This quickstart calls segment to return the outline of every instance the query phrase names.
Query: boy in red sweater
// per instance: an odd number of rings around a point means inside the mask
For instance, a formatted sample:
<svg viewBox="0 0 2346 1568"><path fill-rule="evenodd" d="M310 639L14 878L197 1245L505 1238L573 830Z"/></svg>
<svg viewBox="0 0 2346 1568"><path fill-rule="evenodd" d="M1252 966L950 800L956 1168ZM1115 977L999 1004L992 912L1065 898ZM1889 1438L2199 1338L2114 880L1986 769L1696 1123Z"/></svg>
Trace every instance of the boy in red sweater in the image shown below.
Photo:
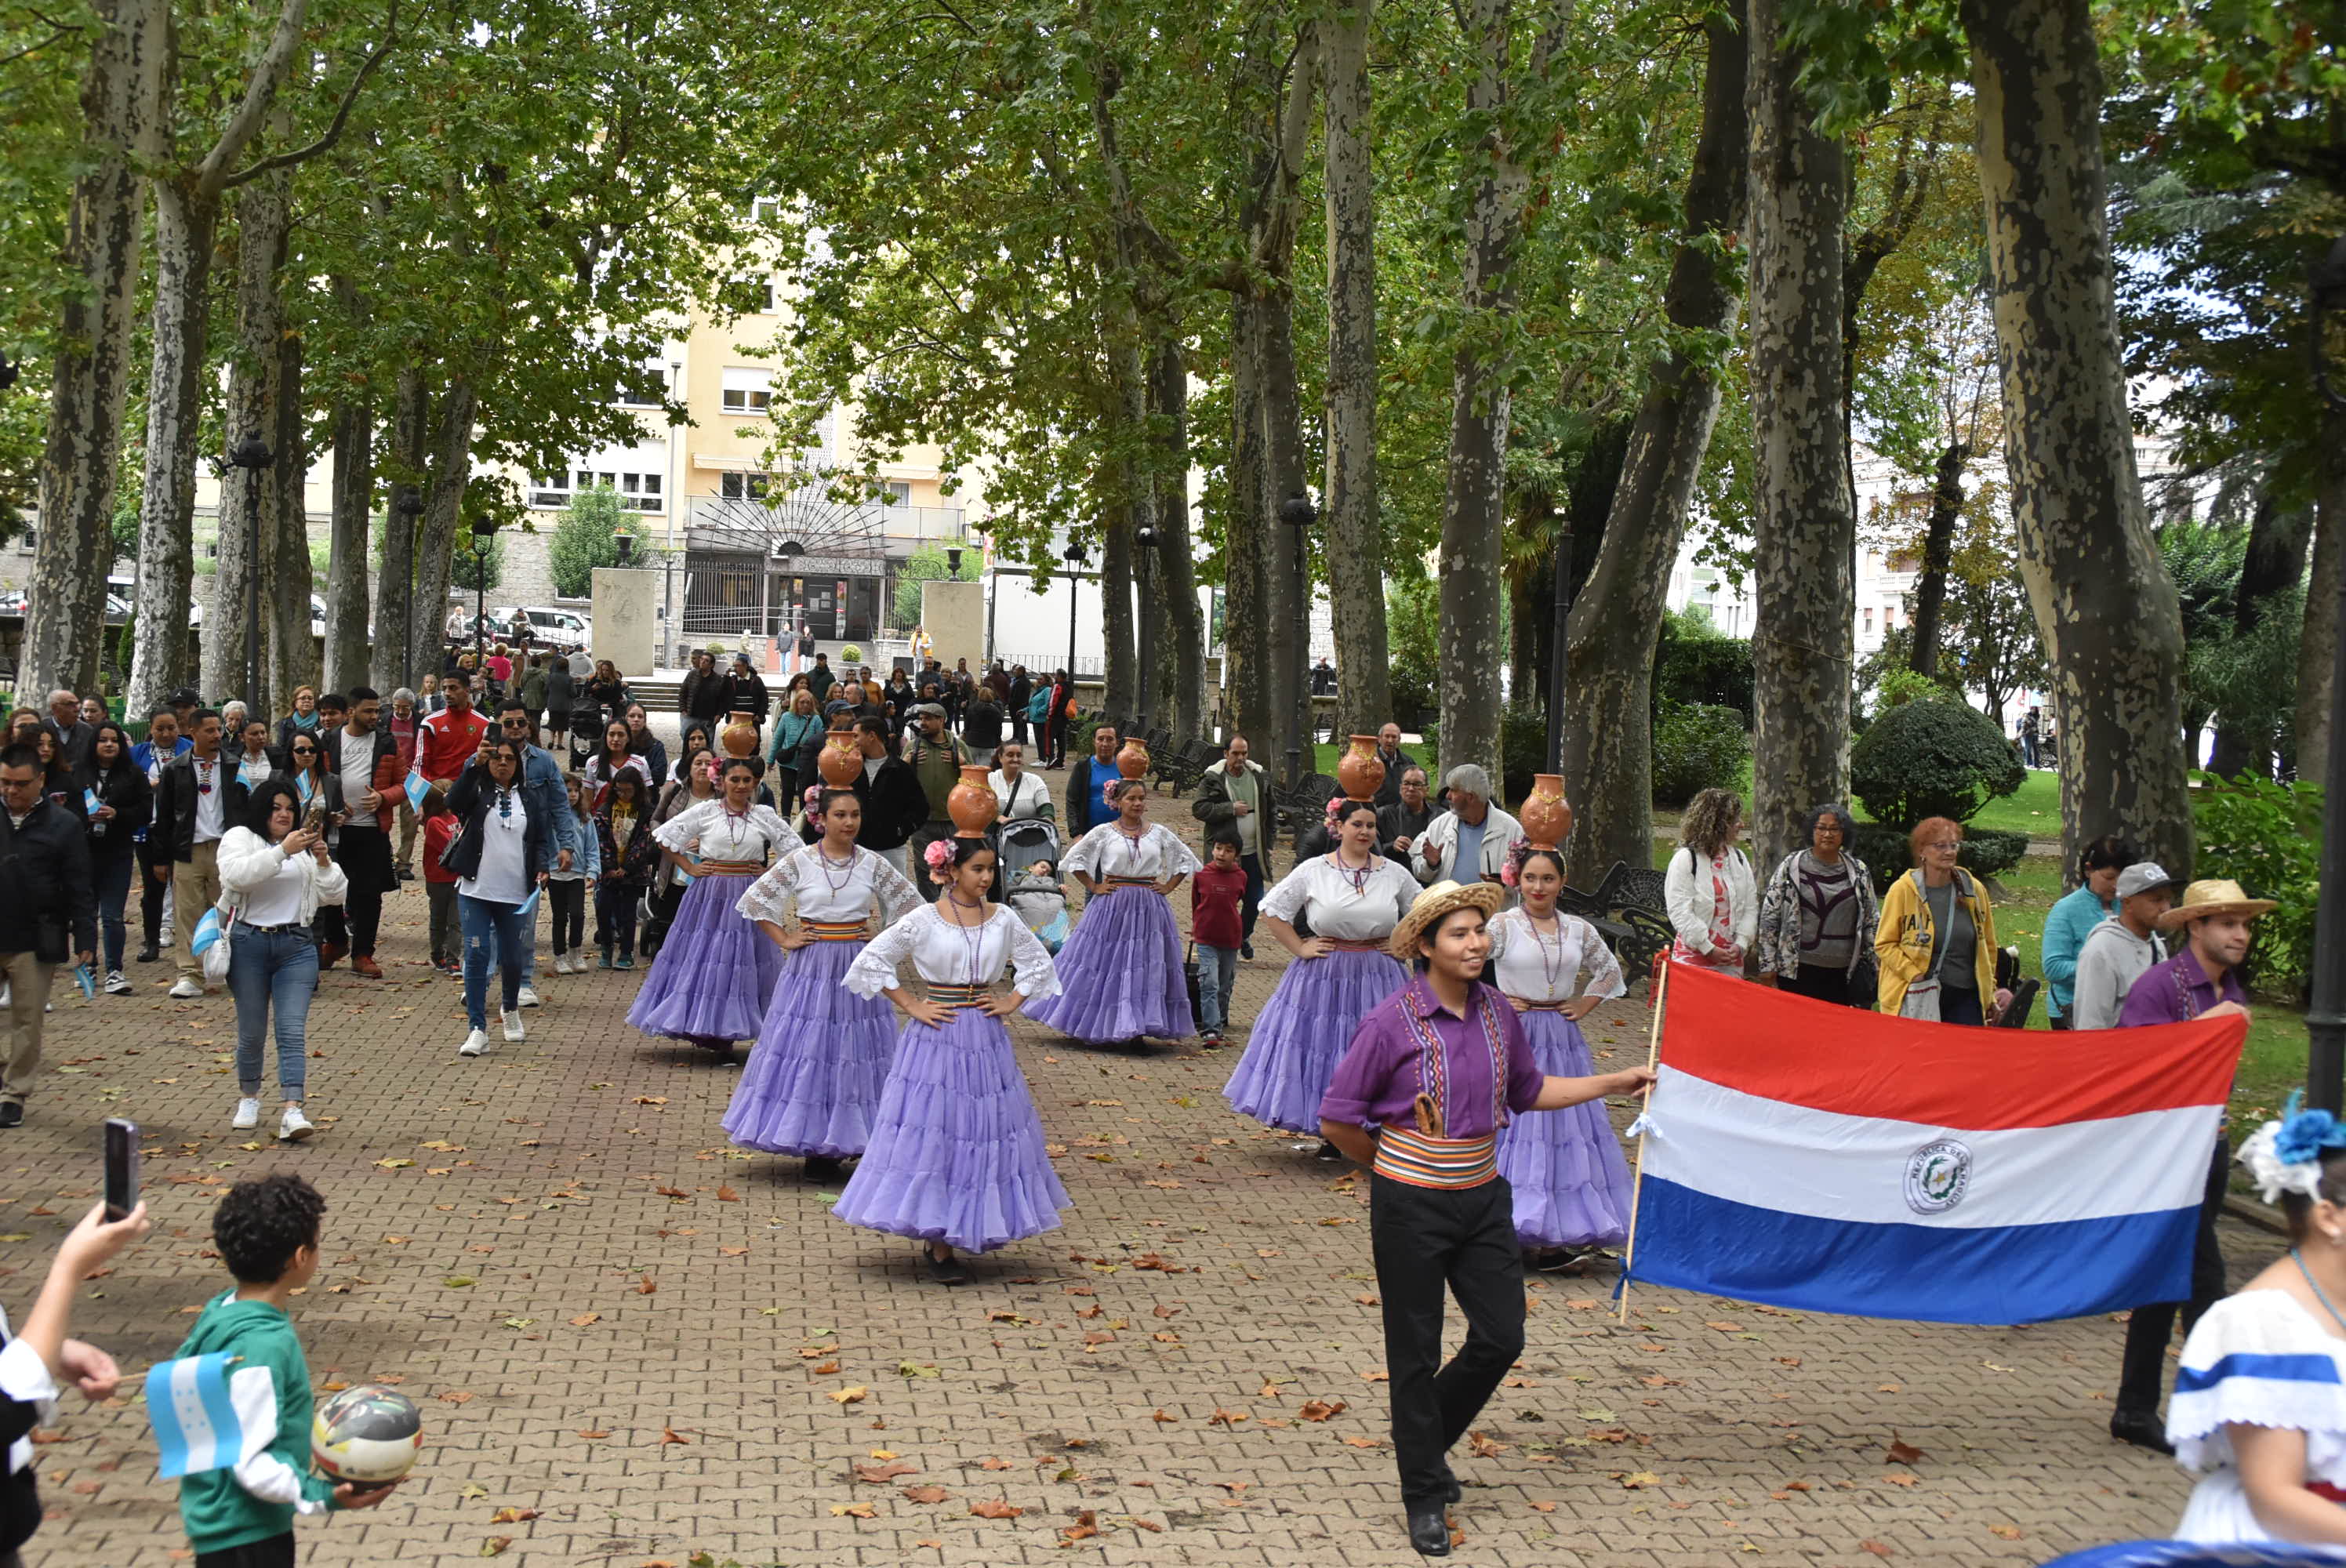
<svg viewBox="0 0 2346 1568"><path fill-rule="evenodd" d="M458 819L447 808L445 792L435 789L423 797L423 847L424 874L430 915L430 945L433 967L446 974L461 977L455 916L458 876L442 866L442 858L459 828Z"/></svg>
<svg viewBox="0 0 2346 1568"><path fill-rule="evenodd" d="M1196 944L1199 972L1199 1022L1202 1040L1218 1044L1223 1040L1242 934L1240 908L1248 880L1239 861L1240 843L1235 826L1225 825L1216 831L1209 843L1209 862L1192 878L1192 938Z"/></svg>

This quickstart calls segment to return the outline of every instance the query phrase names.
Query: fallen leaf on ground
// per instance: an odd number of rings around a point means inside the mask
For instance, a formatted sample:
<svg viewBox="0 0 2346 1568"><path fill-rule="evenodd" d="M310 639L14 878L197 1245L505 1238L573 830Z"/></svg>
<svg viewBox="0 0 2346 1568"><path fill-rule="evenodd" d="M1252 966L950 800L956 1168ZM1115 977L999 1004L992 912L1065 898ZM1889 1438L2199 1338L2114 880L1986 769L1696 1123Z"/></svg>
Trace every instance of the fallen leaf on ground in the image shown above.
<svg viewBox="0 0 2346 1568"><path fill-rule="evenodd" d="M876 1518L876 1511L868 1503L831 1504L829 1512L832 1517L850 1516L865 1519Z"/></svg>
<svg viewBox="0 0 2346 1568"><path fill-rule="evenodd" d="M597 1441L607 1439L612 1435L610 1431L606 1429L582 1429L577 1431L577 1436L588 1441Z"/></svg>
<svg viewBox="0 0 2346 1568"><path fill-rule="evenodd" d="M682 1445L690 1443L690 1439L679 1435L673 1428L664 1428L660 1441L661 1445L677 1444Z"/></svg>
<svg viewBox="0 0 2346 1568"><path fill-rule="evenodd" d="M863 1386L850 1386L831 1392L828 1397L837 1403L843 1405L861 1402L868 1396L868 1389Z"/></svg>
<svg viewBox="0 0 2346 1568"><path fill-rule="evenodd" d="M1079 1512L1076 1523L1062 1532L1063 1542L1072 1543L1097 1535L1099 1532L1096 1524L1096 1512L1086 1510Z"/></svg>
<svg viewBox="0 0 2346 1568"><path fill-rule="evenodd" d="M872 1484L883 1484L902 1475L917 1473L920 1467L907 1461L897 1461L884 1464L859 1461L853 1467L855 1480Z"/></svg>
<svg viewBox="0 0 2346 1568"><path fill-rule="evenodd" d="M1989 1527L1992 1533L2003 1539L2015 1541L2023 1538L2023 1532L2016 1528L2009 1525L1996 1524Z"/></svg>
<svg viewBox="0 0 2346 1568"><path fill-rule="evenodd" d="M1349 1405L1343 1401L1330 1402L1313 1399L1301 1406L1297 1412L1299 1418L1306 1421L1323 1422L1346 1410Z"/></svg>
<svg viewBox="0 0 2346 1568"><path fill-rule="evenodd" d="M1553 1513L1557 1506L1554 1502L1543 1501L1535 1501L1530 1502L1529 1506L1535 1511L1545 1513Z"/></svg>
<svg viewBox="0 0 2346 1568"><path fill-rule="evenodd" d="M1876 1556L1885 1559L1892 1555L1892 1549L1885 1544L1876 1540L1870 1539L1860 1542L1860 1549Z"/></svg>
<svg viewBox="0 0 2346 1568"><path fill-rule="evenodd" d="M502 1554L511 1546L513 1538L509 1537L493 1537L483 1540L478 1554L483 1557L495 1557Z"/></svg>
<svg viewBox="0 0 2346 1568"><path fill-rule="evenodd" d="M982 1468L990 1471L1004 1471L1015 1468L1014 1462L1005 1459L990 1457L982 1461Z"/></svg>
<svg viewBox="0 0 2346 1568"><path fill-rule="evenodd" d="M1660 1485L1660 1478L1656 1472L1641 1471L1619 1476L1620 1483L1625 1489L1636 1490L1655 1487Z"/></svg>
<svg viewBox="0 0 2346 1568"><path fill-rule="evenodd" d="M1375 1438L1356 1435L1346 1437L1343 1441L1347 1445L1361 1449L1375 1449L1382 1446L1382 1441Z"/></svg>
<svg viewBox="0 0 2346 1568"><path fill-rule="evenodd" d="M1217 1408L1209 1419L1209 1426L1218 1424L1234 1429L1237 1423L1250 1419L1250 1412L1238 1411Z"/></svg>
<svg viewBox="0 0 2346 1568"><path fill-rule="evenodd" d="M494 1524L522 1523L542 1516L539 1510L508 1506L497 1510L493 1515L490 1522Z"/></svg>
<svg viewBox="0 0 2346 1568"><path fill-rule="evenodd" d="M972 1505L970 1512L973 1516L992 1519L1008 1519L1019 1517L1022 1512L1021 1509L1000 1499L989 1499Z"/></svg>
<svg viewBox="0 0 2346 1568"><path fill-rule="evenodd" d="M722 1202L739 1202L740 1198L737 1190L729 1186L719 1186L716 1195L717 1200Z"/></svg>
<svg viewBox="0 0 2346 1568"><path fill-rule="evenodd" d="M922 1485L901 1488L901 1492L908 1501L921 1504L933 1504L947 1501L949 1494L944 1487L934 1485Z"/></svg>
<svg viewBox="0 0 2346 1568"><path fill-rule="evenodd" d="M816 1375L832 1375L841 1371L841 1363L836 1359L822 1363L811 1369Z"/></svg>
<svg viewBox="0 0 2346 1568"><path fill-rule="evenodd" d="M652 1277L647 1275L642 1278L637 1293L647 1295L656 1293L658 1288L656 1282Z"/></svg>
<svg viewBox="0 0 2346 1568"><path fill-rule="evenodd" d="M1925 1451L1904 1442L1894 1436L1887 1451L1888 1461L1892 1463L1911 1465L1926 1457Z"/></svg>

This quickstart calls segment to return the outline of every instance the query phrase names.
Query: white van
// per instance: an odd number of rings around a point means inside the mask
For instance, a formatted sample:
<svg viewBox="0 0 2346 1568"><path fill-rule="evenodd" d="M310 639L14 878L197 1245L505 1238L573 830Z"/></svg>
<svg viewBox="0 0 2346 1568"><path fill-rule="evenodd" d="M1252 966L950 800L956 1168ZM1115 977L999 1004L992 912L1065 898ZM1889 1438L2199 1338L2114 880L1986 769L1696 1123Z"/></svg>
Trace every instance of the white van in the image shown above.
<svg viewBox="0 0 2346 1568"><path fill-rule="evenodd" d="M527 619L534 646L566 650L584 650L592 641L591 618L578 611L555 606L523 606L498 611L509 626L520 618Z"/></svg>

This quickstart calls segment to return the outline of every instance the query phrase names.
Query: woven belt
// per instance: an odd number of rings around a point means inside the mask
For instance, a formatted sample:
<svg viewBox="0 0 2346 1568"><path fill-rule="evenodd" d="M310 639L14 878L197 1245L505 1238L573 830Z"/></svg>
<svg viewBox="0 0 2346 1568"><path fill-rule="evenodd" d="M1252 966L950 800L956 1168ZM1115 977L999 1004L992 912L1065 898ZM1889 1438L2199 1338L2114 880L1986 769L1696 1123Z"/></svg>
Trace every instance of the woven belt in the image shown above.
<svg viewBox="0 0 2346 1568"><path fill-rule="evenodd" d="M765 869L762 864L733 861L703 861L699 871L694 874L699 877L760 876Z"/></svg>
<svg viewBox="0 0 2346 1568"><path fill-rule="evenodd" d="M1112 876L1107 879L1106 885L1113 887L1123 886L1156 887L1157 879L1149 877Z"/></svg>
<svg viewBox="0 0 2346 1568"><path fill-rule="evenodd" d="M981 1006L991 993L989 986L971 983L931 983L927 990L927 1001L950 1008L962 1008Z"/></svg>
<svg viewBox="0 0 2346 1568"><path fill-rule="evenodd" d="M850 922L819 921L801 917L799 923L803 932L817 941L831 942L861 941L866 934L866 922L861 921Z"/></svg>
<svg viewBox="0 0 2346 1568"><path fill-rule="evenodd" d="M1568 1005L1568 999L1556 1001L1524 1001L1521 1004L1524 1011L1561 1012Z"/></svg>
<svg viewBox="0 0 2346 1568"><path fill-rule="evenodd" d="M1469 1139L1436 1138L1402 1125L1388 1125L1380 1137L1372 1170L1377 1174L1405 1184L1423 1187L1466 1188L1482 1186L1496 1177L1494 1134Z"/></svg>
<svg viewBox="0 0 2346 1568"><path fill-rule="evenodd" d="M1361 952L1383 953L1387 949L1387 939L1347 939L1325 938L1332 952Z"/></svg>

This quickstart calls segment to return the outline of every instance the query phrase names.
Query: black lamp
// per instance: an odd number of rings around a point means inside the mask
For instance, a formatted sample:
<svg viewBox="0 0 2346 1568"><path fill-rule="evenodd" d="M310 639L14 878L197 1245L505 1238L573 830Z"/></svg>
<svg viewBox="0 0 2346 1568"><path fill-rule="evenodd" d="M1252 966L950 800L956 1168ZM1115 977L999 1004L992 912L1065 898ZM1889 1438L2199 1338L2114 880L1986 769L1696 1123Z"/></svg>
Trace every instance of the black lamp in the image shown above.
<svg viewBox="0 0 2346 1568"><path fill-rule="evenodd" d="M247 472L246 494L249 546L245 640L248 712L258 714L265 711L260 692L259 631L260 614L260 583L263 557L260 526L260 475L270 467L274 455L270 446L258 433L252 433L227 451L229 463Z"/></svg>
<svg viewBox="0 0 2346 1568"><path fill-rule="evenodd" d="M497 524L493 514L476 514L470 522L471 545L476 563L476 612L475 616L476 667L485 676L485 643L484 602L486 567L489 555L494 546Z"/></svg>
<svg viewBox="0 0 2346 1568"><path fill-rule="evenodd" d="M622 532L615 535L616 565L620 567L628 567L631 564L636 537L631 534Z"/></svg>

